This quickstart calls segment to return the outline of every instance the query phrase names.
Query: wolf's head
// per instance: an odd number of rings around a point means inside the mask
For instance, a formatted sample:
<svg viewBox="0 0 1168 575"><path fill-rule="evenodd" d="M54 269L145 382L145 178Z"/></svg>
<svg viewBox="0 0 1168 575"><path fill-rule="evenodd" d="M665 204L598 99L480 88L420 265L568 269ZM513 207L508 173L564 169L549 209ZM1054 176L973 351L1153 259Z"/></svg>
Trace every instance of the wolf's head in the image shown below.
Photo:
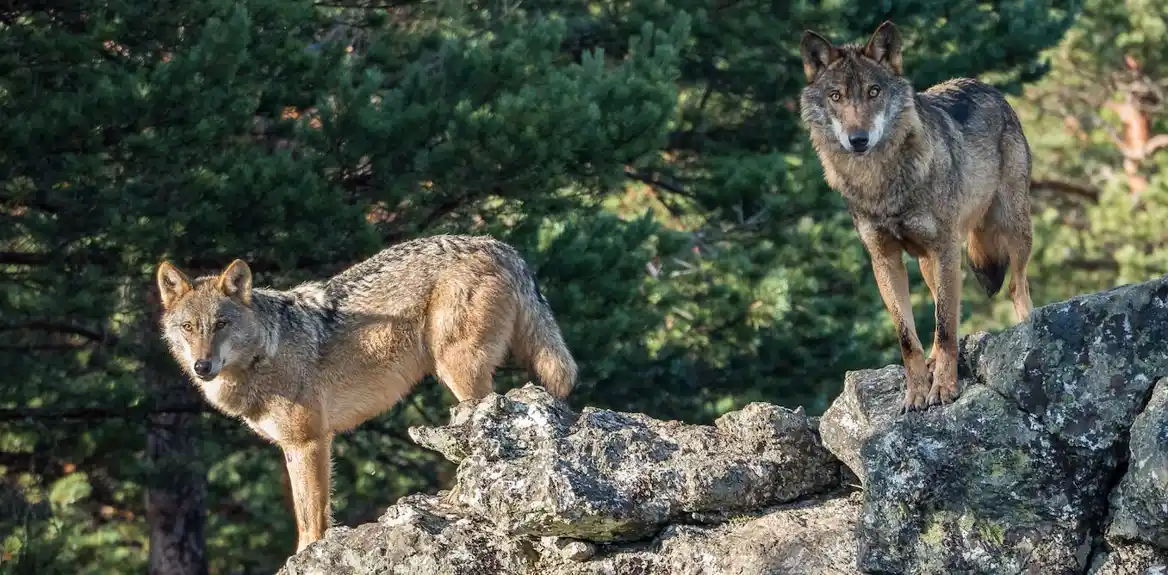
<svg viewBox="0 0 1168 575"><path fill-rule="evenodd" d="M810 128L832 136L845 151L857 154L864 154L876 147L888 136L903 110L912 103L912 86L902 73L901 38L896 26L887 21L880 26L865 46L850 44L835 46L826 38L809 30L804 32L801 43L802 60L807 83L801 95L801 115Z"/></svg>
<svg viewBox="0 0 1168 575"><path fill-rule="evenodd" d="M218 276L201 277L193 281L171 263L165 261L159 266L156 277L164 311L161 321L163 335L176 359L193 376L205 381L214 380L224 369L252 359L259 346L261 328L252 305L252 277L249 267L241 260L235 260Z"/></svg>

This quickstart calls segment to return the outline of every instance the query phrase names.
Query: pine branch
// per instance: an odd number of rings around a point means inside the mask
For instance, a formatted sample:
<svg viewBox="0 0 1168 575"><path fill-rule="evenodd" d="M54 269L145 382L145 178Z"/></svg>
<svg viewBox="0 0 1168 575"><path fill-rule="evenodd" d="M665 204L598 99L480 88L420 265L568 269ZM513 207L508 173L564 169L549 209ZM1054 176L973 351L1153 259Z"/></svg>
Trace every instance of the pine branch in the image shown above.
<svg viewBox="0 0 1168 575"><path fill-rule="evenodd" d="M1031 183L1031 188L1036 189L1045 189L1065 194L1080 197L1092 201L1098 201L1100 194L1099 190L1089 186L1074 183L1055 180L1033 180Z"/></svg>
<svg viewBox="0 0 1168 575"><path fill-rule="evenodd" d="M41 408L26 408L0 409L0 421L57 421L74 420L80 422L114 419L145 419L153 415L172 413L200 413L208 410L209 406L202 402L191 402L165 406L97 407Z"/></svg>
<svg viewBox="0 0 1168 575"><path fill-rule="evenodd" d="M82 326L65 323L40 320L27 321L0 325L0 332L28 330L74 335L79 336L94 342L105 344L116 344L118 340L117 336L104 331L98 331Z"/></svg>
<svg viewBox="0 0 1168 575"><path fill-rule="evenodd" d="M80 407L58 408L24 408L0 409L0 422L35 422L45 424L62 423L79 424L107 421L112 419L135 420L145 420L155 416L171 414L192 414L207 413L220 414L201 399L197 401L154 406L144 405L125 407ZM414 445L413 441L404 431L383 426L367 424L363 426L367 431L374 431L407 444ZM255 440L260 441L259 436L251 435ZM430 421L430 425L439 425Z"/></svg>
<svg viewBox="0 0 1168 575"><path fill-rule="evenodd" d="M649 174L642 172L626 169L625 172L626 177L664 190L673 193L695 199L694 195L686 190L679 184L661 180L659 174Z"/></svg>

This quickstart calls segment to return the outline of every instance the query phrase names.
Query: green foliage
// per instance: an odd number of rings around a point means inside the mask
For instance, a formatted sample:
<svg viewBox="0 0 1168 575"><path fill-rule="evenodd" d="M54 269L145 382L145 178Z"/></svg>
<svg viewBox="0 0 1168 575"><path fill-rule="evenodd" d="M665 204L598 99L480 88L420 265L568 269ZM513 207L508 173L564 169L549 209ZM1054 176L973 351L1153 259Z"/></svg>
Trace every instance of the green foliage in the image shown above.
<svg viewBox="0 0 1168 575"><path fill-rule="evenodd" d="M0 27L0 344L0 408L45 409L29 419L0 421L0 507L1 572L142 572L149 530L142 502L160 479L207 483L207 543L212 573L273 572L295 545L295 529L280 483L282 459L241 424L207 412L189 430L200 441L187 471L148 456L144 412L188 398L190 388L159 344L152 273L163 257L199 273L212 273L237 256L250 261L258 283L281 286L328 275L396 240L442 232L491 233L517 246L532 263L582 371L572 402L704 422L753 400L822 410L838 391L845 371L900 360L896 344L862 249L839 197L826 188L796 111L802 76L797 41L803 27L814 27L840 40L863 40L884 18L893 17L905 32L907 69L919 87L952 75L986 75L1011 88L1040 74L1039 53L1055 44L1080 8L1078 2L892 2L875 11L849 3L598 2L435 2L388 9L330 8L299 0L191 1L146 4L106 0L78 14L30 7ZM449 485L451 466L407 439L407 426L443 423L453 398L430 380L395 408L335 442L333 506L342 525L370 521L401 495ZM1129 220L1098 228L1096 252L1125 236ZM1122 259L1132 278L1158 265L1134 251ZM931 333L931 305L916 305L923 337ZM522 383L523 373L501 369L498 389ZM1141 232L1152 238L1156 213L1149 212ZM58 409L92 408L64 419Z"/></svg>
<svg viewBox="0 0 1168 575"><path fill-rule="evenodd" d="M1163 113L1168 82L1168 60L1162 50L1166 31L1162 15L1168 8L1168 2L1156 0L1124 4L1087 0L1077 21L1060 44L1044 53L1052 71L1045 79L1029 86L1012 101L1023 121L1035 158L1033 199L1035 244L1030 270L1032 296L1036 306L1161 276L1168 270L1163 225L1168 158L1163 147L1125 164L1124 146L1132 126L1152 137L1168 133L1168 117ZM996 329L1014 322L1009 302L1004 298L991 304L974 302L968 324L969 329ZM1129 123L1123 113L1135 109L1146 123ZM1131 183L1146 180L1143 190Z"/></svg>

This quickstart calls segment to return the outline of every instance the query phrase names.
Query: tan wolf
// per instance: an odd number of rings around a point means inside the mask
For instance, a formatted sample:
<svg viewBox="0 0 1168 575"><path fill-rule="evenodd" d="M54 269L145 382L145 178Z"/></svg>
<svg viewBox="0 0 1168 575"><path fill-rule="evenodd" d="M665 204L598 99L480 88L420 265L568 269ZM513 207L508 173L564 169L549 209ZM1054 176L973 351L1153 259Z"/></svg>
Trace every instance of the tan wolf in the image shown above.
<svg viewBox="0 0 1168 575"><path fill-rule="evenodd" d="M245 421L255 432L282 447L292 488L298 534L297 552L322 537L329 524L331 438L389 409L427 374L433 374L461 401L482 398L493 391L493 372L511 352L555 397L565 397L574 386L578 368L564 341L550 307L522 257L511 246L486 236L440 235L411 240L388 248L324 282L309 282L285 291L253 287L251 270L243 260L235 260L221 274L191 279L168 261L160 264L156 276L164 311L160 321L163 336L175 358L214 408Z"/></svg>
<svg viewBox="0 0 1168 575"><path fill-rule="evenodd" d="M952 402L957 396L957 330L961 297L961 243L966 238L971 269L989 298L1000 290L1008 268L1012 268L1009 288L1017 321L1023 321L1032 310L1026 271L1033 241L1029 200L1031 151L1018 118L999 90L971 78L952 79L917 94L902 70L901 37L895 25L887 21L880 25L866 45L836 45L813 31L804 31L800 49L807 83L800 96L801 113L829 185L844 197L859 237L870 255L878 288L898 334L906 376L905 411ZM907 274L901 252L918 259L922 273L935 302L936 331L927 361L913 320Z"/></svg>

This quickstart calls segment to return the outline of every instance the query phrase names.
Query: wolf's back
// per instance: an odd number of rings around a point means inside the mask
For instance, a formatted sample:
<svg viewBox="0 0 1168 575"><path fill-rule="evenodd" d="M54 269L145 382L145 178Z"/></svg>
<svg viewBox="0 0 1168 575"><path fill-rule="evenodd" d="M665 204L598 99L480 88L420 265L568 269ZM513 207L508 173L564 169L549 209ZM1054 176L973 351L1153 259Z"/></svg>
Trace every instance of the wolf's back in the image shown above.
<svg viewBox="0 0 1168 575"><path fill-rule="evenodd" d="M956 78L937 84L918 95L925 106L921 113L930 114L942 113L952 120L953 124L966 140L967 145L983 145L982 142L994 142L1003 137L1025 139L1019 119L1003 94L992 86L971 78Z"/></svg>
<svg viewBox="0 0 1168 575"><path fill-rule="evenodd" d="M550 306L540 291L537 281L523 257L511 245L487 236L455 235L437 235L410 240L388 248L329 279L327 290L347 311L359 313L363 310L420 317L426 313L431 293L439 282L450 281L470 286L485 274L503 274L514 289L518 315L509 343L512 354L531 371L554 396L565 397L576 383L577 367L565 343Z"/></svg>

